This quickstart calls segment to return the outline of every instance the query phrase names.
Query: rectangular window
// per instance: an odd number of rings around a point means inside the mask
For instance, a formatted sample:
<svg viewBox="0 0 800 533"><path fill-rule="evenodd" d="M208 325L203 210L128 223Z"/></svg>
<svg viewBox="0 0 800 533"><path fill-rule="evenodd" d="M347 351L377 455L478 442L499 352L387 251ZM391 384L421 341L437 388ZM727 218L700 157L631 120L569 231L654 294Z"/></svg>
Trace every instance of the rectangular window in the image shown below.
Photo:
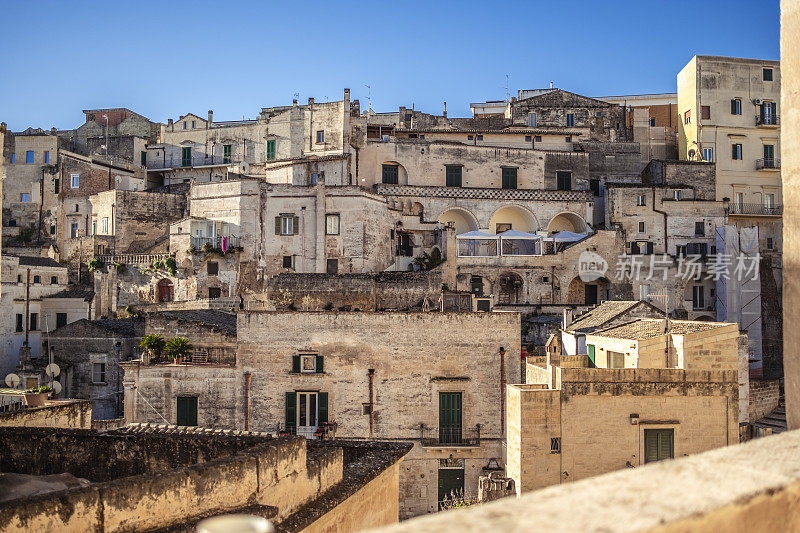
<svg viewBox="0 0 800 533"><path fill-rule="evenodd" d="M701 106L701 119L710 119L710 106Z"/></svg>
<svg viewBox="0 0 800 533"><path fill-rule="evenodd" d="M67 313L56 313L56 328L59 328L64 326L67 325Z"/></svg>
<svg viewBox="0 0 800 533"><path fill-rule="evenodd" d="M596 365L595 345L591 344L587 344L587 354L589 361L589 367L593 369Z"/></svg>
<svg viewBox="0 0 800 533"><path fill-rule="evenodd" d="M439 444L460 444L462 441L462 392L439 392Z"/></svg>
<svg viewBox="0 0 800 533"><path fill-rule="evenodd" d="M503 189L517 189L517 173L518 169L514 167L503 167L502 170L501 185Z"/></svg>
<svg viewBox="0 0 800 533"><path fill-rule="evenodd" d="M58 280L57 276L51 276L51 284L58 284Z"/></svg>
<svg viewBox="0 0 800 533"><path fill-rule="evenodd" d="M536 127L537 125L537 120L536 113L529 113L528 116L528 127Z"/></svg>
<svg viewBox="0 0 800 533"><path fill-rule="evenodd" d="M703 160L708 162L712 162L714 161L713 154L713 148L703 148L702 152L703 156Z"/></svg>
<svg viewBox="0 0 800 533"><path fill-rule="evenodd" d="M624 354L619 352L609 351L607 353L607 368L614 369L620 369L625 367L624 362Z"/></svg>
<svg viewBox="0 0 800 533"><path fill-rule="evenodd" d="M147 161L147 156L146 151L141 151L140 156L140 158L141 166L146 167Z"/></svg>
<svg viewBox="0 0 800 533"><path fill-rule="evenodd" d="M565 142L567 143L571 143L572 141L572 136L566 136L565 138Z"/></svg>
<svg viewBox="0 0 800 533"><path fill-rule="evenodd" d="M600 181L597 179L590 179L589 182L590 189L594 197L599 197L600 195Z"/></svg>
<svg viewBox="0 0 800 533"><path fill-rule="evenodd" d="M17 154L13 153L11 155L11 162L13 165L16 161L16 155Z"/></svg>
<svg viewBox="0 0 800 533"><path fill-rule="evenodd" d="M701 310L705 308L705 294L704 287L700 285L694 285L693 288L693 309L697 310Z"/></svg>
<svg viewBox="0 0 800 533"><path fill-rule="evenodd" d="M742 113L742 103L741 99L736 98L738 99L731 99L731 114L734 115L741 115Z"/></svg>
<svg viewBox="0 0 800 533"><path fill-rule="evenodd" d="M283 256L283 268L292 269L293 269L293 256L289 255L285 255L287 256Z"/></svg>
<svg viewBox="0 0 800 533"><path fill-rule="evenodd" d="M637 201L636 205L639 206L646 206L646 195L637 195Z"/></svg>
<svg viewBox="0 0 800 533"><path fill-rule="evenodd" d="M771 68L763 68L762 71L762 77L763 81L773 81L773 69Z"/></svg>
<svg viewBox="0 0 800 533"><path fill-rule="evenodd" d="M326 273L335 275L338 274L338 259L333 258L335 259L327 259L326 262Z"/></svg>
<svg viewBox="0 0 800 533"><path fill-rule="evenodd" d="M92 235L96 235L98 234L97 229L97 222L98 221L94 220L92 222Z"/></svg>
<svg viewBox="0 0 800 533"><path fill-rule="evenodd" d="M731 145L732 149L731 154L731 158L734 160L742 160L742 144L740 143L735 143Z"/></svg>
<svg viewBox="0 0 800 533"><path fill-rule="evenodd" d="M571 189L572 173L568 171L556 171L557 183L557 190L567 191Z"/></svg>
<svg viewBox="0 0 800 533"><path fill-rule="evenodd" d="M281 214L275 218L275 231L276 235L282 235L286 236L291 235L296 235L298 232L298 217L292 214Z"/></svg>
<svg viewBox="0 0 800 533"><path fill-rule="evenodd" d="M674 429L644 429L644 455L645 463L674 458Z"/></svg>
<svg viewBox="0 0 800 533"><path fill-rule="evenodd" d="M771 144L764 144L763 146L764 164L764 168L775 168L775 146Z"/></svg>
<svg viewBox="0 0 800 533"><path fill-rule="evenodd" d="M187 167L191 166L192 162L192 158L191 147L182 147L182 156L181 161L183 167Z"/></svg>
<svg viewBox="0 0 800 533"><path fill-rule="evenodd" d="M29 164L33 164L34 162L34 151L26 151L26 163Z"/></svg>
<svg viewBox="0 0 800 533"><path fill-rule="evenodd" d="M773 238L769 237L766 240L766 249L769 250L773 250L774 248L774 243Z"/></svg>
<svg viewBox="0 0 800 533"><path fill-rule="evenodd" d="M340 231L340 214L326 214L326 235L339 235Z"/></svg>
<svg viewBox="0 0 800 533"><path fill-rule="evenodd" d="M704 221L696 221L695 224L695 236L704 236L705 234L705 225Z"/></svg>
<svg viewBox="0 0 800 533"><path fill-rule="evenodd" d="M474 136L472 135L468 135L467 137L468 141L470 141L474 140Z"/></svg>
<svg viewBox="0 0 800 533"><path fill-rule="evenodd" d="M192 120L191 123L192 130L193 129L195 129L196 125L196 121Z"/></svg>
<svg viewBox="0 0 800 533"><path fill-rule="evenodd" d="M49 151L45 151L44 154L44 162L45 164L49 164L50 162L50 153Z"/></svg>
<svg viewBox="0 0 800 533"><path fill-rule="evenodd" d="M534 142L538 142L538 143L542 142L542 137L539 135L535 136L534 137Z"/></svg>
<svg viewBox="0 0 800 533"><path fill-rule="evenodd" d="M550 453L553 454L560 454L561 452L561 438L559 437L551 437L550 442Z"/></svg>
<svg viewBox="0 0 800 533"><path fill-rule="evenodd" d="M462 187L462 165L446 165L446 187Z"/></svg>
<svg viewBox="0 0 800 533"><path fill-rule="evenodd" d="M34 284L38 284L41 283L41 276L39 275L34 275L33 278L33 282Z"/></svg>
<svg viewBox="0 0 800 533"><path fill-rule="evenodd" d="M177 406L176 425L181 426L198 426L198 396L179 396L177 399Z"/></svg>
<svg viewBox="0 0 800 533"><path fill-rule="evenodd" d="M532 136L528 135L527 134L524 138L525 142L531 142L532 140Z"/></svg>
<svg viewBox="0 0 800 533"><path fill-rule="evenodd" d="M645 300L645 301L649 299L650 289L650 285L648 284L641 284L639 287L639 299L641 300Z"/></svg>
<svg viewBox="0 0 800 533"><path fill-rule="evenodd" d="M93 363L92 368L92 383L106 383L106 363Z"/></svg>
<svg viewBox="0 0 800 533"><path fill-rule="evenodd" d="M54 178L54 194L59 194L60 190L60 179L58 178Z"/></svg>
<svg viewBox="0 0 800 533"><path fill-rule="evenodd" d="M109 231L109 218L107 217L103 217L101 221L101 230L103 235L108 235Z"/></svg>
<svg viewBox="0 0 800 533"><path fill-rule="evenodd" d="M684 114L684 124L690 124L691 122L691 110L687 110Z"/></svg>
<svg viewBox="0 0 800 533"><path fill-rule="evenodd" d="M20 196L20 202L26 203L29 202L29 193L21 193Z"/></svg>
<svg viewBox="0 0 800 533"><path fill-rule="evenodd" d="M216 299L221 297L221 288L217 287L211 287L207 290L209 291L208 295L209 299Z"/></svg>
<svg viewBox="0 0 800 533"><path fill-rule="evenodd" d="M219 263L215 261L209 261L207 264L207 274L210 275L214 275L214 276L218 275L219 269Z"/></svg>
<svg viewBox="0 0 800 533"><path fill-rule="evenodd" d="M382 164L382 183L387 184L398 184L399 166L391 164Z"/></svg>
<svg viewBox="0 0 800 533"><path fill-rule="evenodd" d="M232 145L228 144L224 145L223 146L223 164L229 164L231 163L232 153Z"/></svg>
<svg viewBox="0 0 800 533"><path fill-rule="evenodd" d="M23 319L23 314L17 312L16 317L16 332L21 332L24 330Z"/></svg>
<svg viewBox="0 0 800 533"><path fill-rule="evenodd" d="M324 372L323 361L323 356L313 353L302 353L292 357L292 372L297 373L320 373Z"/></svg>
<svg viewBox="0 0 800 533"><path fill-rule="evenodd" d="M574 114L569 112L566 116L566 126L569 127L573 127L574 125Z"/></svg>
<svg viewBox="0 0 800 533"><path fill-rule="evenodd" d="M318 130L316 133L316 142L317 144L321 144L325 142L325 139L324 130Z"/></svg>
<svg viewBox="0 0 800 533"><path fill-rule="evenodd" d="M682 191L678 190L674 190L673 193L673 200L678 201L680 201L682 198Z"/></svg>
<svg viewBox="0 0 800 533"><path fill-rule="evenodd" d="M276 158L276 140L268 140L266 143L266 161L274 161Z"/></svg>
<svg viewBox="0 0 800 533"><path fill-rule="evenodd" d="M50 233L51 235L55 235L56 231L56 227L55 224L51 224L50 227Z"/></svg>
<svg viewBox="0 0 800 533"><path fill-rule="evenodd" d="M764 196L764 207L771 209L775 207L775 194L773 193L766 193Z"/></svg>
<svg viewBox="0 0 800 533"><path fill-rule="evenodd" d="M30 313L29 325L29 329L32 331L37 331L38 329L38 313Z"/></svg>
<svg viewBox="0 0 800 533"><path fill-rule="evenodd" d="M482 141L484 138L485 137L481 134L479 134L475 136L477 141Z"/></svg>
<svg viewBox="0 0 800 533"><path fill-rule="evenodd" d="M78 236L78 223L72 223L71 226L70 230L70 234L71 238L77 238Z"/></svg>
<svg viewBox="0 0 800 533"><path fill-rule="evenodd" d="M188 129L188 126L187 121L184 121L183 124L183 128L184 130Z"/></svg>
<svg viewBox="0 0 800 533"><path fill-rule="evenodd" d="M656 127L656 119L654 118L650 118L650 127Z"/></svg>
<svg viewBox="0 0 800 533"><path fill-rule="evenodd" d="M71 174L71 188L74 189L78 189L80 185L80 175L78 174Z"/></svg>
<svg viewBox="0 0 800 533"><path fill-rule="evenodd" d="M640 221L639 223L638 221L638 232L641 233L645 233L646 229L646 224L644 221Z"/></svg>

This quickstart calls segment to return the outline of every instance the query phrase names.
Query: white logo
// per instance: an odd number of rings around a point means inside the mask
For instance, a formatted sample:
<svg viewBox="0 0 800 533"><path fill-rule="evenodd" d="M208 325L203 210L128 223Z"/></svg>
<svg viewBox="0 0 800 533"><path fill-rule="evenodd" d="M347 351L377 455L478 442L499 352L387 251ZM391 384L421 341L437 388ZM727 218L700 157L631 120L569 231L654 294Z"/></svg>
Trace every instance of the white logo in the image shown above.
<svg viewBox="0 0 800 533"><path fill-rule="evenodd" d="M578 262L578 273L581 280L585 282L591 282L603 277L608 269L608 262L601 256L595 252L585 251L580 254Z"/></svg>

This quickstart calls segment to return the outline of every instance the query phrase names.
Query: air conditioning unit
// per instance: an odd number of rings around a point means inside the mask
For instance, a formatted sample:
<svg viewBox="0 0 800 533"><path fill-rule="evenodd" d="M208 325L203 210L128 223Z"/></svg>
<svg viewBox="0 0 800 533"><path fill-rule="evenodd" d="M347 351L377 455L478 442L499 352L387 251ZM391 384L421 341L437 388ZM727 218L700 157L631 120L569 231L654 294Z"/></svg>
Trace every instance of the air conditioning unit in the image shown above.
<svg viewBox="0 0 800 533"><path fill-rule="evenodd" d="M753 99L752 102L755 105L760 105L762 103L761 99Z"/></svg>

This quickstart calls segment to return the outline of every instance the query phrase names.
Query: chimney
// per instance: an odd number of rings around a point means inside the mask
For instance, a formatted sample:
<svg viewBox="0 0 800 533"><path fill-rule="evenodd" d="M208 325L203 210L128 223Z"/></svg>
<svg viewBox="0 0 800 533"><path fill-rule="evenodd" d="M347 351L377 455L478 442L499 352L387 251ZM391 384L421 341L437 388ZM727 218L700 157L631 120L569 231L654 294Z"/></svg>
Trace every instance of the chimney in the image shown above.
<svg viewBox="0 0 800 533"><path fill-rule="evenodd" d="M309 106L313 106L314 102L314 98L313 97L309 97L308 100L308 104Z"/></svg>
<svg viewBox="0 0 800 533"><path fill-rule="evenodd" d="M447 111L446 106L446 102L445 100L443 107L443 117L446 118L447 118Z"/></svg>
<svg viewBox="0 0 800 533"><path fill-rule="evenodd" d="M294 98L292 102L292 106L294 107L298 107L298 99L296 98Z"/></svg>
<svg viewBox="0 0 800 533"><path fill-rule="evenodd" d="M168 119L168 123L167 124L168 126L172 126L173 124L173 119L169 118L171 119Z"/></svg>
<svg viewBox="0 0 800 533"><path fill-rule="evenodd" d="M207 121L208 123L209 128L213 122L213 110L209 110L208 113L208 119Z"/></svg>
<svg viewBox="0 0 800 533"><path fill-rule="evenodd" d="M566 330L573 322L573 314L574 310L570 308L565 308L563 311L562 329Z"/></svg>
<svg viewBox="0 0 800 533"><path fill-rule="evenodd" d="M553 89L553 83L554 82L550 81L550 89Z"/></svg>
<svg viewBox="0 0 800 533"><path fill-rule="evenodd" d="M345 102L349 102L350 98L350 90L349 88L345 88L344 91L344 96L343 98Z"/></svg>

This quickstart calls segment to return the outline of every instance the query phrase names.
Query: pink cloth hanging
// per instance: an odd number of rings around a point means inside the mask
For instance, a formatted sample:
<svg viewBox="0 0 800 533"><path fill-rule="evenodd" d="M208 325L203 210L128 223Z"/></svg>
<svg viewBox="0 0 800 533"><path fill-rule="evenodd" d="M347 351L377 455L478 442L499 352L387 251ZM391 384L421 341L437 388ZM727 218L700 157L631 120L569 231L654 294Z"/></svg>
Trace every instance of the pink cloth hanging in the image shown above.
<svg viewBox="0 0 800 533"><path fill-rule="evenodd" d="M221 248L223 253L226 253L228 249L228 238L227 236L223 236L221 240Z"/></svg>

